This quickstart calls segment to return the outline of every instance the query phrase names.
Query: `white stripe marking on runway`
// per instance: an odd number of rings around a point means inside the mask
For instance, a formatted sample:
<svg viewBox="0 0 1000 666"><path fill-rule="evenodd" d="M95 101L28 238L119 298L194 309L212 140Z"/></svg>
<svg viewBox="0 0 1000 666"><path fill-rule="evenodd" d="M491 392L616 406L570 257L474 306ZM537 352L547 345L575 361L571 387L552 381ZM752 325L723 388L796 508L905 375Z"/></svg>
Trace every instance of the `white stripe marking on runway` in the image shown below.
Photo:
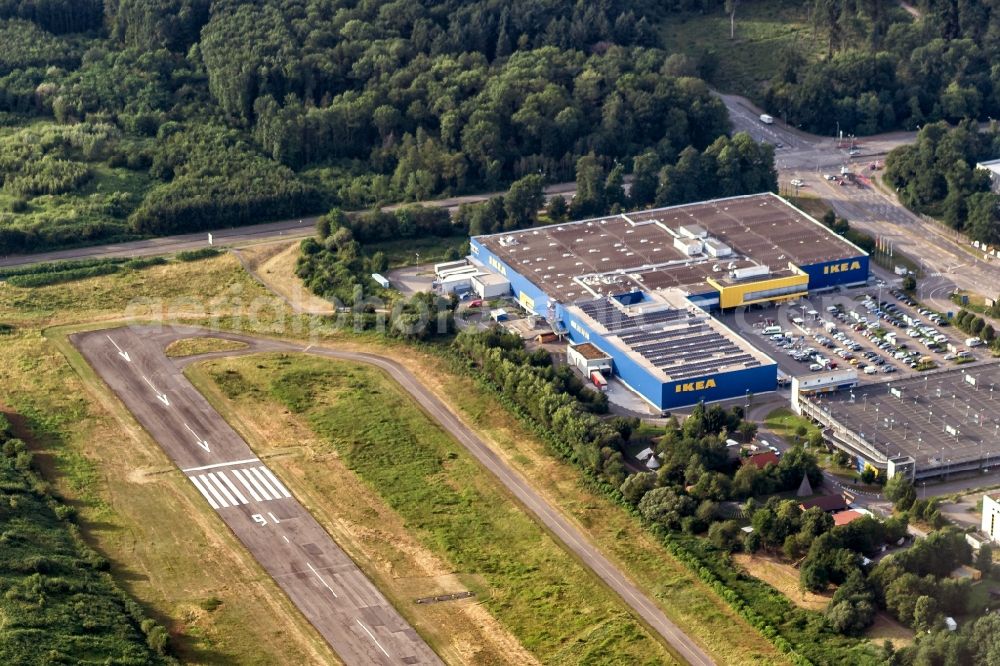
<svg viewBox="0 0 1000 666"><path fill-rule="evenodd" d="M207 500L212 508L217 510L219 507L215 501L201 484L197 477L189 477L193 483Z"/></svg>
<svg viewBox="0 0 1000 666"><path fill-rule="evenodd" d="M391 658L389 654L382 646L375 637L369 629L362 623L360 619L356 619L357 623L364 629L371 639L387 658Z"/></svg>
<svg viewBox="0 0 1000 666"><path fill-rule="evenodd" d="M232 470L234 475L246 489L255 501L260 502L261 498L256 491L248 482L243 476L243 475L239 469Z"/></svg>
<svg viewBox="0 0 1000 666"><path fill-rule="evenodd" d="M272 482L279 491L287 498L291 498L292 496L290 493L269 469L265 467L258 468L263 471Z"/></svg>
<svg viewBox="0 0 1000 666"><path fill-rule="evenodd" d="M273 499L279 499L280 495L277 491L273 489L265 476L260 472L258 468L254 468L250 471L252 471L260 481L267 489L270 494L273 495Z"/></svg>
<svg viewBox="0 0 1000 666"><path fill-rule="evenodd" d="M204 475L199 477L207 490L215 497L218 504L223 508L229 506L225 500L218 492Z"/></svg>
<svg viewBox="0 0 1000 666"><path fill-rule="evenodd" d="M307 562L307 565L312 572L328 590L332 593L335 598L339 598L335 591L331 588L318 572L311 564Z"/></svg>
<svg viewBox="0 0 1000 666"><path fill-rule="evenodd" d="M182 469L183 472L190 472L199 471L221 467L243 464L249 463L260 462L258 458L254 458L250 459L213 464L197 467Z"/></svg>
<svg viewBox="0 0 1000 666"><path fill-rule="evenodd" d="M252 470L248 468L241 471L258 491L264 500L278 499L276 497L272 498L263 488L252 473Z"/></svg>
<svg viewBox="0 0 1000 666"><path fill-rule="evenodd" d="M234 496L233 496L218 478L215 473L209 473L203 477L207 477L212 483L214 483L227 499L231 505L236 506L238 503Z"/></svg>
<svg viewBox="0 0 1000 666"><path fill-rule="evenodd" d="M246 504L249 502L246 498L228 478L225 473L220 471L216 473L225 483L235 496L239 499L241 504Z"/></svg>

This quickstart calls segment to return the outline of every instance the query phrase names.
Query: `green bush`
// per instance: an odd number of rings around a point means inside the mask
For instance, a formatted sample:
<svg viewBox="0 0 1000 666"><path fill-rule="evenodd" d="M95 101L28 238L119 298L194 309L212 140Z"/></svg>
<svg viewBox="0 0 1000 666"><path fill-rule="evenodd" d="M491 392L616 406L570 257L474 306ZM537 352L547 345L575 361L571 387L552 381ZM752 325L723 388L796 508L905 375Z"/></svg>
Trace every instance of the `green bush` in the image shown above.
<svg viewBox="0 0 1000 666"><path fill-rule="evenodd" d="M106 264L85 268L81 268L63 271L28 275L18 275L7 278L7 282L14 286L27 288L47 286L85 279L93 277L115 273L120 270L120 266L116 264Z"/></svg>
<svg viewBox="0 0 1000 666"><path fill-rule="evenodd" d="M221 252L219 249L211 247L206 247L195 250L183 251L179 252L175 255L177 260L184 262L191 262L218 256Z"/></svg>

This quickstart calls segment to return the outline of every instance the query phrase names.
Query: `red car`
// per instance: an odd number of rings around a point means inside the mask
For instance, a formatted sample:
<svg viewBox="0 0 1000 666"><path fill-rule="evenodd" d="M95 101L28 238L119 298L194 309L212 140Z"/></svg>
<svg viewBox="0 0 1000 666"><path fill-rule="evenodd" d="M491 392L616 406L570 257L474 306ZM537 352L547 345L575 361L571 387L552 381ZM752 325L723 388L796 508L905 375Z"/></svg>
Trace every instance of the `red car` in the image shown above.
<svg viewBox="0 0 1000 666"><path fill-rule="evenodd" d="M469 306L470 308L475 307L480 307L483 305L483 301L481 299L477 299L469 302Z"/></svg>

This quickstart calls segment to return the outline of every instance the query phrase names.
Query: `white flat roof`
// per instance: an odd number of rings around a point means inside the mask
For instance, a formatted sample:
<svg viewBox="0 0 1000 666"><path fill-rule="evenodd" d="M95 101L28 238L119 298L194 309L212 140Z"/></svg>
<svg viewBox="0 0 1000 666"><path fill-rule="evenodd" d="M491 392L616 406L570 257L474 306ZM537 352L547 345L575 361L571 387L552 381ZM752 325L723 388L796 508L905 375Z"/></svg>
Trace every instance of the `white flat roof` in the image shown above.
<svg viewBox="0 0 1000 666"><path fill-rule="evenodd" d="M492 285L509 284L509 280L498 274L490 272L485 272L475 276L474 280L484 285Z"/></svg>

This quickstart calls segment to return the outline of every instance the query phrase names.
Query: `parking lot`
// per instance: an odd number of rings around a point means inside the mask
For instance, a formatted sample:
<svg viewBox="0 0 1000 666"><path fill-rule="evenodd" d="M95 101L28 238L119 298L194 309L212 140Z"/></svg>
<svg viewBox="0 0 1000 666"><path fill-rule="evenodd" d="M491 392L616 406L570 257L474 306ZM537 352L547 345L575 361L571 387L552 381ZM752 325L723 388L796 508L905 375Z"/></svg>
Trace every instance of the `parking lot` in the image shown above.
<svg viewBox="0 0 1000 666"><path fill-rule="evenodd" d="M989 359L991 354L978 340L970 339L954 327L946 324L941 315L921 308L905 294L887 285L853 290L773 307L726 315L722 318L729 325L741 331L749 341L776 360L783 373L794 376L849 366L857 368L861 382L887 381L915 375L925 371Z"/></svg>
<svg viewBox="0 0 1000 666"><path fill-rule="evenodd" d="M894 380L883 385L871 385L851 390L814 396L812 400L825 412L838 421L847 424L864 439L887 456L910 455L916 460L918 468L931 468L975 462L987 471L1000 462L1000 418L996 417L1000 398L1000 363L985 363L972 366L932 372L900 381Z"/></svg>

